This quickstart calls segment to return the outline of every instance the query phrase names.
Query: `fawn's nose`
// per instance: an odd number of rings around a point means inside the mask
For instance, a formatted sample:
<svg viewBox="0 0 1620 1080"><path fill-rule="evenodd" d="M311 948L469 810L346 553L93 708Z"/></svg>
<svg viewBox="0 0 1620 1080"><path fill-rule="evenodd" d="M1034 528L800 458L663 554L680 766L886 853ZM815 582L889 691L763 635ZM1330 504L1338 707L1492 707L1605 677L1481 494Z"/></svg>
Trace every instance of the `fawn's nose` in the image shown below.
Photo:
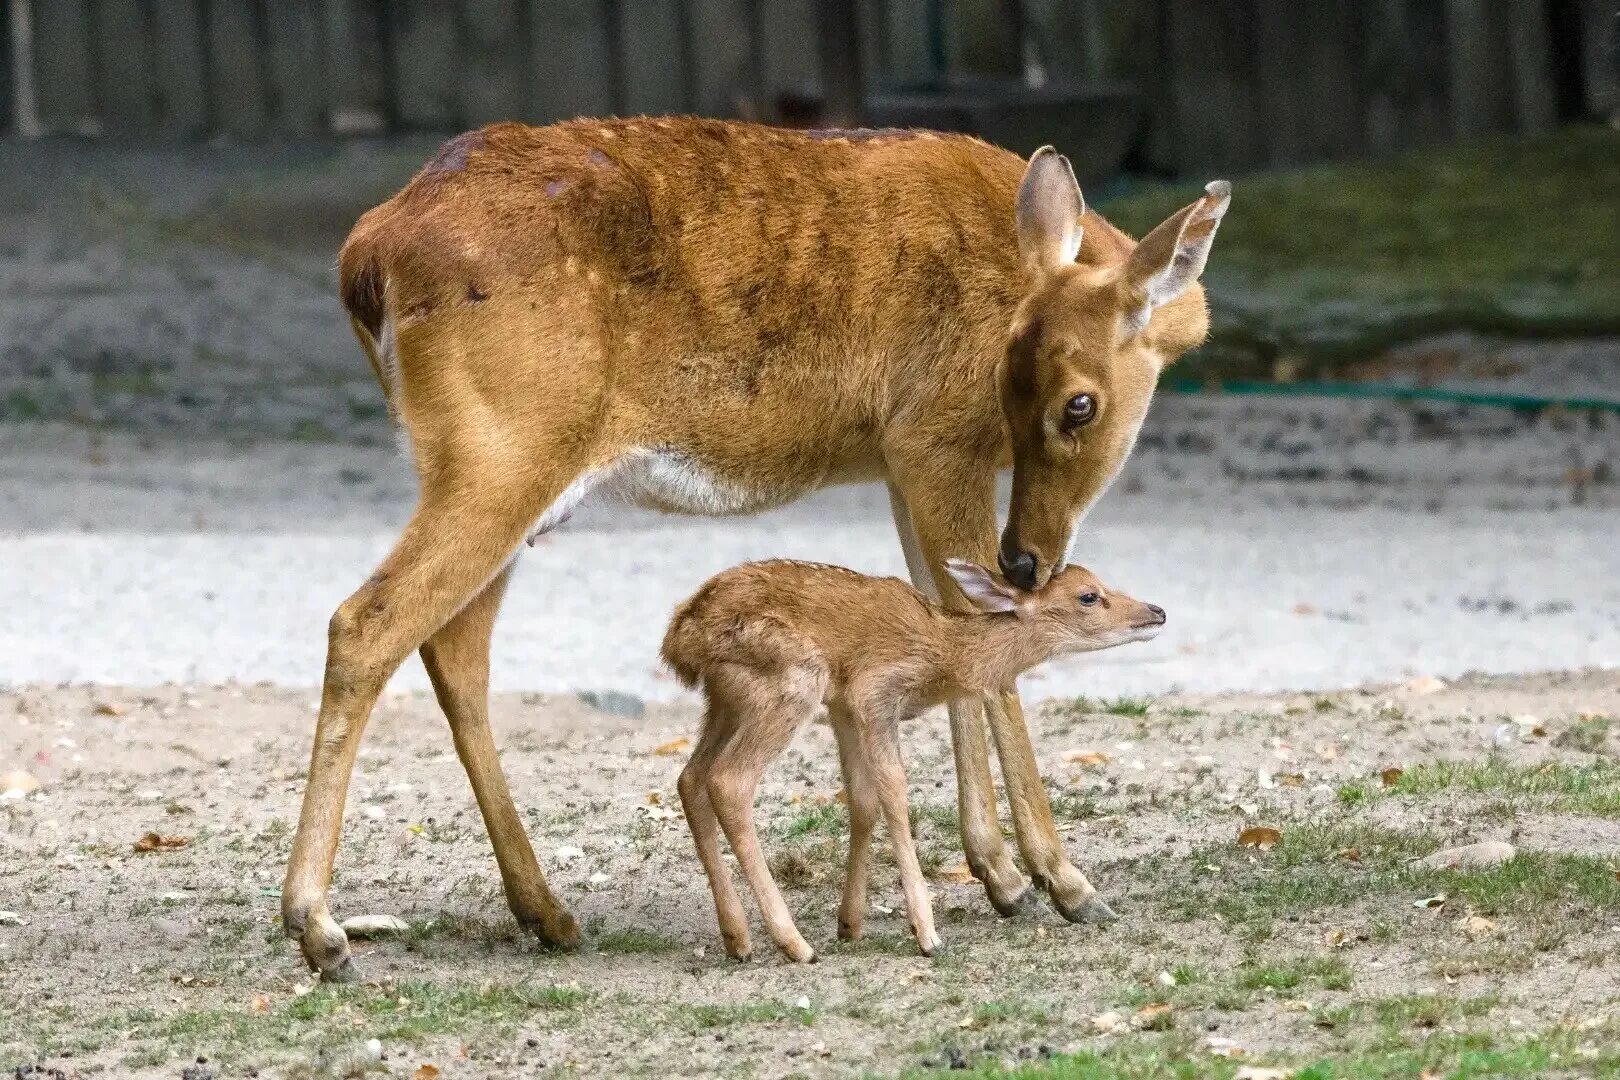
<svg viewBox="0 0 1620 1080"><path fill-rule="evenodd" d="M1167 617L1165 610L1161 607L1155 604L1147 604L1148 611L1155 617L1157 624L1165 624Z"/></svg>
<svg viewBox="0 0 1620 1080"><path fill-rule="evenodd" d="M998 554L998 563L1005 578L1016 587L1026 590L1033 590L1036 586L1037 561L1033 553L1008 548L1004 545Z"/></svg>

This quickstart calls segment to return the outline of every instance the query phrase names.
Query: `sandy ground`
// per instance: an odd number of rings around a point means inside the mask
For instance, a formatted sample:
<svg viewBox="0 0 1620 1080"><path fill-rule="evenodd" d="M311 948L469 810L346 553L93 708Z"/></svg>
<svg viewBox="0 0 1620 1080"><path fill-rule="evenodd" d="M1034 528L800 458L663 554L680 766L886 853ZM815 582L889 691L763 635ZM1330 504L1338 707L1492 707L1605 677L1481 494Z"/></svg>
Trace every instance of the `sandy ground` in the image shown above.
<svg viewBox="0 0 1620 1080"><path fill-rule="evenodd" d="M1167 608L1171 626L1156 642L1051 665L1028 684L1032 695L1333 687L1421 674L1549 669L1620 662L1620 413L1517 414L1498 409L1311 400L1263 400L1161 394L1129 467L1085 525L1078 556L1110 582ZM387 551L415 498L410 470L390 451L333 443L179 441L40 425L0 425L0 667L0 681L146 683L233 678L298 686L319 683L326 617ZM719 520L664 517L615 506L588 511L523 555L496 635L494 684L512 690L612 689L658 699L675 692L656 664L656 647L670 609L711 573L744 559L782 555L820 559L879 573L904 573L881 488L834 489L761 517ZM424 688L425 676L413 658L395 685Z"/></svg>
<svg viewBox="0 0 1620 1080"><path fill-rule="evenodd" d="M844 825L830 734L812 727L769 773L759 799L761 828L802 929L824 957L810 968L783 963L762 939L752 964L722 958L708 895L681 820L669 818L675 776L695 712L685 704L658 706L637 722L583 708L575 699L505 694L494 705L506 770L550 878L589 931L586 951L565 955L536 951L507 916L482 826L434 705L425 695L389 696L373 723L355 782L333 898L339 916L387 912L413 924L404 938L357 945L362 986L315 989L277 923L277 895L313 720L309 694L236 683L147 689L30 687L0 695L0 766L26 768L43 786L32 796L0 803L0 944L0 1067L46 1064L70 1076L175 1076L201 1056L214 1076L332 1076L367 1067L403 1077L540 1075L842 1075L1091 1051L1138 1063L1184 1055L1196 1075L1231 1075L1224 1053L1296 1063L1325 1056L1447 1070L1465 1034L1474 1050L1523 1045L1579 1062L1615 1061L1620 921L1620 772L1613 763L1620 674L1591 672L1509 679L1471 679L1431 694L1400 686L1326 696L1186 695L1112 705L1051 703L1032 715L1066 844L1124 917L1110 928L1067 926L1046 910L1010 921L993 916L976 885L960 881L946 725L938 714L920 719L905 735L918 834L948 952L933 962L914 954L888 862L877 869L868 942L840 945L833 934ZM1467 873L1415 870L1407 861L1450 843L1509 840L1519 853L1505 868ZM1235 846L1241 828L1278 828L1274 851ZM186 846L140 854L131 845L152 830ZM1385 789L1378 771L1394 766L1429 782ZM374 1037L387 1060L366 1057Z"/></svg>

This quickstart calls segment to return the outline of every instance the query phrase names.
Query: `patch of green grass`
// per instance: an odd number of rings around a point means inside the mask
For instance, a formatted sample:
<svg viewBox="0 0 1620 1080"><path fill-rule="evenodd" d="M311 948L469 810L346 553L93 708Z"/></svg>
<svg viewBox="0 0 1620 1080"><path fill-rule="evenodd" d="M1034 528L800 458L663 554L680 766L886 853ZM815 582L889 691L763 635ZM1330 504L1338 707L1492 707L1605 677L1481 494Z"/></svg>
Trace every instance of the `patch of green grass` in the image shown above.
<svg viewBox="0 0 1620 1080"><path fill-rule="evenodd" d="M1321 365L1368 355L1394 341L1449 329L1536 334L1613 332L1620 328L1620 234L1613 228L1611 208L1620 204L1620 132L1594 126L1567 128L1538 139L1489 139L1466 145L1420 150L1383 162L1329 166L1236 178L1231 208L1224 219L1204 278L1213 312L1212 340L1195 361L1207 370L1253 377L1284 353L1305 359L1308 377ZM1197 187L1150 188L1104 204L1102 211L1115 223L1138 237L1200 193Z"/></svg>
<svg viewBox="0 0 1620 1080"><path fill-rule="evenodd" d="M668 1011L672 1019L684 1026L704 1029L749 1024L789 1021L812 1027L815 1021L814 1009L774 1002L761 1002L749 1004L695 1004L683 1003L672 1006Z"/></svg>
<svg viewBox="0 0 1620 1080"><path fill-rule="evenodd" d="M1252 958L1239 967L1233 977L1238 988L1253 990L1290 991L1314 981L1324 989L1337 990L1348 989L1353 979L1347 963L1336 957L1307 957L1301 956L1278 961L1261 962Z"/></svg>
<svg viewBox="0 0 1620 1080"><path fill-rule="evenodd" d="M1492 755L1481 760L1431 762L1407 768L1383 793L1397 795L1425 795L1460 792L1528 798L1545 810L1620 818L1620 762L1602 760L1584 764L1549 763L1518 765L1499 755Z"/></svg>
<svg viewBox="0 0 1620 1080"><path fill-rule="evenodd" d="M1263 932L1273 920L1312 911L1379 903L1402 913L1415 898L1443 894L1455 905L1485 912L1522 912L1526 921L1556 922L1585 915L1599 917L1620 905L1620 883L1607 860L1583 855L1525 852L1498 866L1471 870L1430 870L1413 861L1444 846L1437 835L1420 832L1407 833L1355 822L1329 825L1296 824L1282 828L1282 841L1269 852L1259 853L1232 844L1197 850L1181 858L1154 856L1138 865L1160 877L1172 875L1183 884L1157 901L1174 917L1196 920L1214 912L1235 926Z"/></svg>
<svg viewBox="0 0 1620 1080"><path fill-rule="evenodd" d="M1001 1053L987 1053L964 1068L925 1068L902 1073L906 1080L1146 1080L1231 1080L1243 1066L1269 1065L1294 1070L1295 1080L1407 1080L1421 1074L1447 1077L1451 1080L1528 1080L1549 1075L1611 1076L1620 1065L1620 1048L1610 1031L1584 1033L1560 1027L1537 1033L1425 1031L1422 1027L1393 1041L1382 1040L1321 1055L1268 1055L1236 1061L1211 1055L1183 1031L1129 1037L1100 1048L1012 1066L1003 1063Z"/></svg>
<svg viewBox="0 0 1620 1080"><path fill-rule="evenodd" d="M683 943L667 935L654 931L631 927L598 932L591 935L590 942L595 951L602 954L641 955L678 952L684 948Z"/></svg>
<svg viewBox="0 0 1620 1080"><path fill-rule="evenodd" d="M1590 715L1583 717L1553 738L1553 746L1590 753L1604 753L1608 748L1609 738L1614 722L1610 716Z"/></svg>
<svg viewBox="0 0 1620 1080"><path fill-rule="evenodd" d="M812 806L801 811L778 827L778 834L785 839L792 840L812 836L838 837L848 831L848 817L846 808L834 801L823 805Z"/></svg>

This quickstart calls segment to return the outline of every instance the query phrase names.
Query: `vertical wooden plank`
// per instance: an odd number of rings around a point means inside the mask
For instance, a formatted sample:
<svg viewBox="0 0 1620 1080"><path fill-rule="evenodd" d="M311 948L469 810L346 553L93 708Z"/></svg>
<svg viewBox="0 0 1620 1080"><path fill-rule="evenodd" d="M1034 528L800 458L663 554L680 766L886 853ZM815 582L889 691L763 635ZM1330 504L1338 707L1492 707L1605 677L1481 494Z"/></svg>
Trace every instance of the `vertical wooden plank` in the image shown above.
<svg viewBox="0 0 1620 1080"><path fill-rule="evenodd" d="M399 123L409 129L445 131L464 126L458 114L459 41L455 5L451 0L393 0L384 16L392 15L393 60Z"/></svg>
<svg viewBox="0 0 1620 1080"><path fill-rule="evenodd" d="M1362 90L1366 103L1364 130L1368 148L1377 153L1388 152L1401 145L1406 135L1404 120L1411 106L1411 53L1407 43L1410 35L1405 0L1371 0L1361 54L1363 63Z"/></svg>
<svg viewBox="0 0 1620 1080"><path fill-rule="evenodd" d="M1543 0L1506 0L1505 11L1507 24L1510 64L1514 89L1513 104L1517 130L1523 133L1538 134L1550 130L1556 123L1557 113L1547 14Z"/></svg>
<svg viewBox="0 0 1620 1080"><path fill-rule="evenodd" d="M268 36L268 77L276 112L273 122L276 129L289 134L306 135L325 130L327 125L327 86L326 59L318 0L277 0L265 9L265 26Z"/></svg>
<svg viewBox="0 0 1620 1080"><path fill-rule="evenodd" d="M762 13L765 51L763 77L770 105L769 114L773 121L784 119L783 103L795 100L803 100L813 95L819 78L814 0L766 0Z"/></svg>
<svg viewBox="0 0 1620 1080"><path fill-rule="evenodd" d="M537 121L548 122L580 116L603 116L613 108L614 88L612 84L613 61L605 5L598 0L531 0L530 21L532 38L531 107ZM666 56L673 52L673 44L665 43Z"/></svg>
<svg viewBox="0 0 1620 1080"><path fill-rule="evenodd" d="M390 69L386 29L379 17L381 10L374 0L323 0L322 7L325 46L329 124L336 134L354 134L376 132L389 127L392 105L387 73Z"/></svg>
<svg viewBox="0 0 1620 1080"><path fill-rule="evenodd" d="M466 125L475 126L498 120L523 118L527 113L525 95L527 47L526 28L523 24L520 0L464 0L464 54L460 112Z"/></svg>
<svg viewBox="0 0 1620 1080"><path fill-rule="evenodd" d="M878 5L877 17L882 20L880 27L883 46L874 76L881 84L897 88L923 88L934 82L940 73L935 69L935 59L930 50L930 13L927 4L922 2L889 2Z"/></svg>
<svg viewBox="0 0 1620 1080"><path fill-rule="evenodd" d="M1304 11L1291 0L1255 0L1255 48L1253 60L1259 117L1258 140L1266 165L1279 166L1298 164L1309 157L1311 114L1305 88L1305 73L1302 61L1317 10Z"/></svg>
<svg viewBox="0 0 1620 1080"><path fill-rule="evenodd" d="M99 68L97 83L99 113L105 130L110 133L133 133L149 128L155 120L154 65L148 49L147 4L142 0L98 0L94 7L94 31Z"/></svg>
<svg viewBox="0 0 1620 1080"><path fill-rule="evenodd" d="M1297 5L1294 17L1302 29L1302 47L1292 60L1303 71L1302 92L1308 116L1308 131L1304 149L1307 161L1342 160L1365 153L1366 101L1362 57L1366 3L1362 2L1344 2L1305 6Z"/></svg>
<svg viewBox="0 0 1620 1080"><path fill-rule="evenodd" d="M34 23L36 82L41 118L47 130L61 132L92 133L100 130L93 93L94 89L89 32L92 25L87 0L53 0L33 6Z"/></svg>
<svg viewBox="0 0 1620 1080"><path fill-rule="evenodd" d="M261 22L258 0L208 0L206 8L209 84L215 127L225 133L246 138L260 138L269 131L272 112L264 61L266 44L261 35Z"/></svg>
<svg viewBox="0 0 1620 1080"><path fill-rule="evenodd" d="M620 30L624 56L623 107L628 114L658 115L688 111L687 88L684 82L685 56L691 46L683 33L683 24L678 4L672 0L620 0Z"/></svg>
<svg viewBox="0 0 1620 1080"><path fill-rule="evenodd" d="M859 126L864 112L864 80L858 10L854 0L818 0L817 11L819 38L819 55L823 88L824 122L829 126Z"/></svg>
<svg viewBox="0 0 1620 1080"><path fill-rule="evenodd" d="M23 0L0 0L0 29L6 37L0 43L0 136L12 134L18 127L16 115L16 80L14 52L23 46L18 43L16 26L13 21L19 12L12 7L12 3L21 4Z"/></svg>
<svg viewBox="0 0 1620 1080"><path fill-rule="evenodd" d="M207 52L201 13L201 0L159 0L153 9L154 31L153 71L157 101L155 110L157 127L172 135L194 138L209 128L209 110L207 80Z"/></svg>
<svg viewBox="0 0 1620 1080"><path fill-rule="evenodd" d="M1492 17L1494 5L1488 0L1445 0L1449 47L1449 83L1454 134L1466 137L1500 129L1505 118L1501 106L1506 80L1496 25Z"/></svg>
<svg viewBox="0 0 1620 1080"><path fill-rule="evenodd" d="M1194 4L1171 2L1164 7L1168 61L1172 74L1169 91L1175 133L1167 147L1174 170L1181 173L1233 170L1260 166L1265 160L1252 59L1255 54L1256 27L1252 0L1202 0Z"/></svg>
<svg viewBox="0 0 1620 1080"><path fill-rule="evenodd" d="M696 44L696 68L697 80L695 109L701 116L736 116L750 95L749 13L748 0L699 0L693 7L693 40Z"/></svg>
<svg viewBox="0 0 1620 1080"><path fill-rule="evenodd" d="M1411 90L1402 123L1403 145L1431 145L1453 138L1451 88L1446 74L1452 61L1448 46L1446 0L1407 0L1406 14L1408 28L1405 77Z"/></svg>

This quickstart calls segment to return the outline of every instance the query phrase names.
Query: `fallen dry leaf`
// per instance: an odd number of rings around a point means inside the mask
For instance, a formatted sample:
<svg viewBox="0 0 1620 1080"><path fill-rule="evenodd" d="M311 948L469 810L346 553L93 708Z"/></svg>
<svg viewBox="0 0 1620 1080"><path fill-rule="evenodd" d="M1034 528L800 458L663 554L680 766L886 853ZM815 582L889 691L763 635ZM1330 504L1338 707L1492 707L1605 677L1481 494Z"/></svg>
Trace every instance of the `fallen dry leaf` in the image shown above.
<svg viewBox="0 0 1620 1080"><path fill-rule="evenodd" d="M96 715L109 716L120 716L125 714L126 710L125 706L115 703L101 702L94 705L93 712Z"/></svg>
<svg viewBox="0 0 1620 1080"><path fill-rule="evenodd" d="M1347 848L1341 850L1336 853L1337 857L1348 862L1359 862L1361 856L1358 848Z"/></svg>
<svg viewBox="0 0 1620 1080"><path fill-rule="evenodd" d="M1280 785L1288 787L1302 787L1305 779L1302 774L1294 773L1284 773L1275 775L1276 782Z"/></svg>
<svg viewBox="0 0 1620 1080"><path fill-rule="evenodd" d="M1173 1007L1167 1003L1154 1003L1146 1006L1136 1012L1132 1019L1132 1025L1140 1030L1161 1031L1170 1029L1174 1024Z"/></svg>
<svg viewBox="0 0 1620 1080"><path fill-rule="evenodd" d="M133 843L133 850L138 853L147 853L163 850L172 850L186 847L190 842L190 838L174 835L162 835L156 832L148 832Z"/></svg>
<svg viewBox="0 0 1620 1080"><path fill-rule="evenodd" d="M441 1070L435 1065L431 1063L424 1063L417 1068L412 1074L412 1080L435 1080L440 1076Z"/></svg>
<svg viewBox="0 0 1620 1080"><path fill-rule="evenodd" d="M973 874L968 865L964 862L938 872L935 876L937 880L946 883L964 885L976 883L978 879Z"/></svg>
<svg viewBox="0 0 1620 1080"><path fill-rule="evenodd" d="M1381 770L1379 775L1383 786L1388 787L1395 785L1404 774L1404 769L1399 767L1389 767Z"/></svg>
<svg viewBox="0 0 1620 1080"><path fill-rule="evenodd" d="M1318 610L1315 606L1307 602L1300 602L1293 606L1293 613L1302 616L1307 616L1316 614Z"/></svg>
<svg viewBox="0 0 1620 1080"><path fill-rule="evenodd" d="M1263 826L1250 826L1239 833L1237 840L1239 846L1265 851L1269 850L1281 841L1282 837L1280 831L1274 828Z"/></svg>
<svg viewBox="0 0 1620 1080"><path fill-rule="evenodd" d="M1336 929L1328 932L1324 935L1324 942L1329 948L1340 949L1347 947L1351 940L1347 932L1341 929Z"/></svg>
<svg viewBox="0 0 1620 1080"><path fill-rule="evenodd" d="M393 934L406 933L411 929L409 923L399 917L388 914L363 914L349 917L341 921L340 927L350 938L371 939Z"/></svg>
<svg viewBox="0 0 1620 1080"><path fill-rule="evenodd" d="M1106 752L1087 750L1089 751L1071 751L1064 755L1065 762L1077 764L1087 767L1099 767L1111 761L1111 757Z"/></svg>
<svg viewBox="0 0 1620 1080"><path fill-rule="evenodd" d="M1446 903L1448 898L1443 894L1437 895L1420 899L1414 902L1413 906L1422 909L1438 908L1443 907Z"/></svg>
<svg viewBox="0 0 1620 1080"><path fill-rule="evenodd" d="M263 1014L269 1011L271 1004L271 1000L269 996L265 994L258 994L250 998L247 1007L249 1012L256 1014Z"/></svg>
<svg viewBox="0 0 1620 1080"><path fill-rule="evenodd" d="M646 803L651 806L657 806L662 805L662 796L660 791L656 790L649 790L646 796Z"/></svg>
<svg viewBox="0 0 1620 1080"><path fill-rule="evenodd" d="M683 736L653 748L650 753L657 756L672 756L685 752L690 746L690 739Z"/></svg>

